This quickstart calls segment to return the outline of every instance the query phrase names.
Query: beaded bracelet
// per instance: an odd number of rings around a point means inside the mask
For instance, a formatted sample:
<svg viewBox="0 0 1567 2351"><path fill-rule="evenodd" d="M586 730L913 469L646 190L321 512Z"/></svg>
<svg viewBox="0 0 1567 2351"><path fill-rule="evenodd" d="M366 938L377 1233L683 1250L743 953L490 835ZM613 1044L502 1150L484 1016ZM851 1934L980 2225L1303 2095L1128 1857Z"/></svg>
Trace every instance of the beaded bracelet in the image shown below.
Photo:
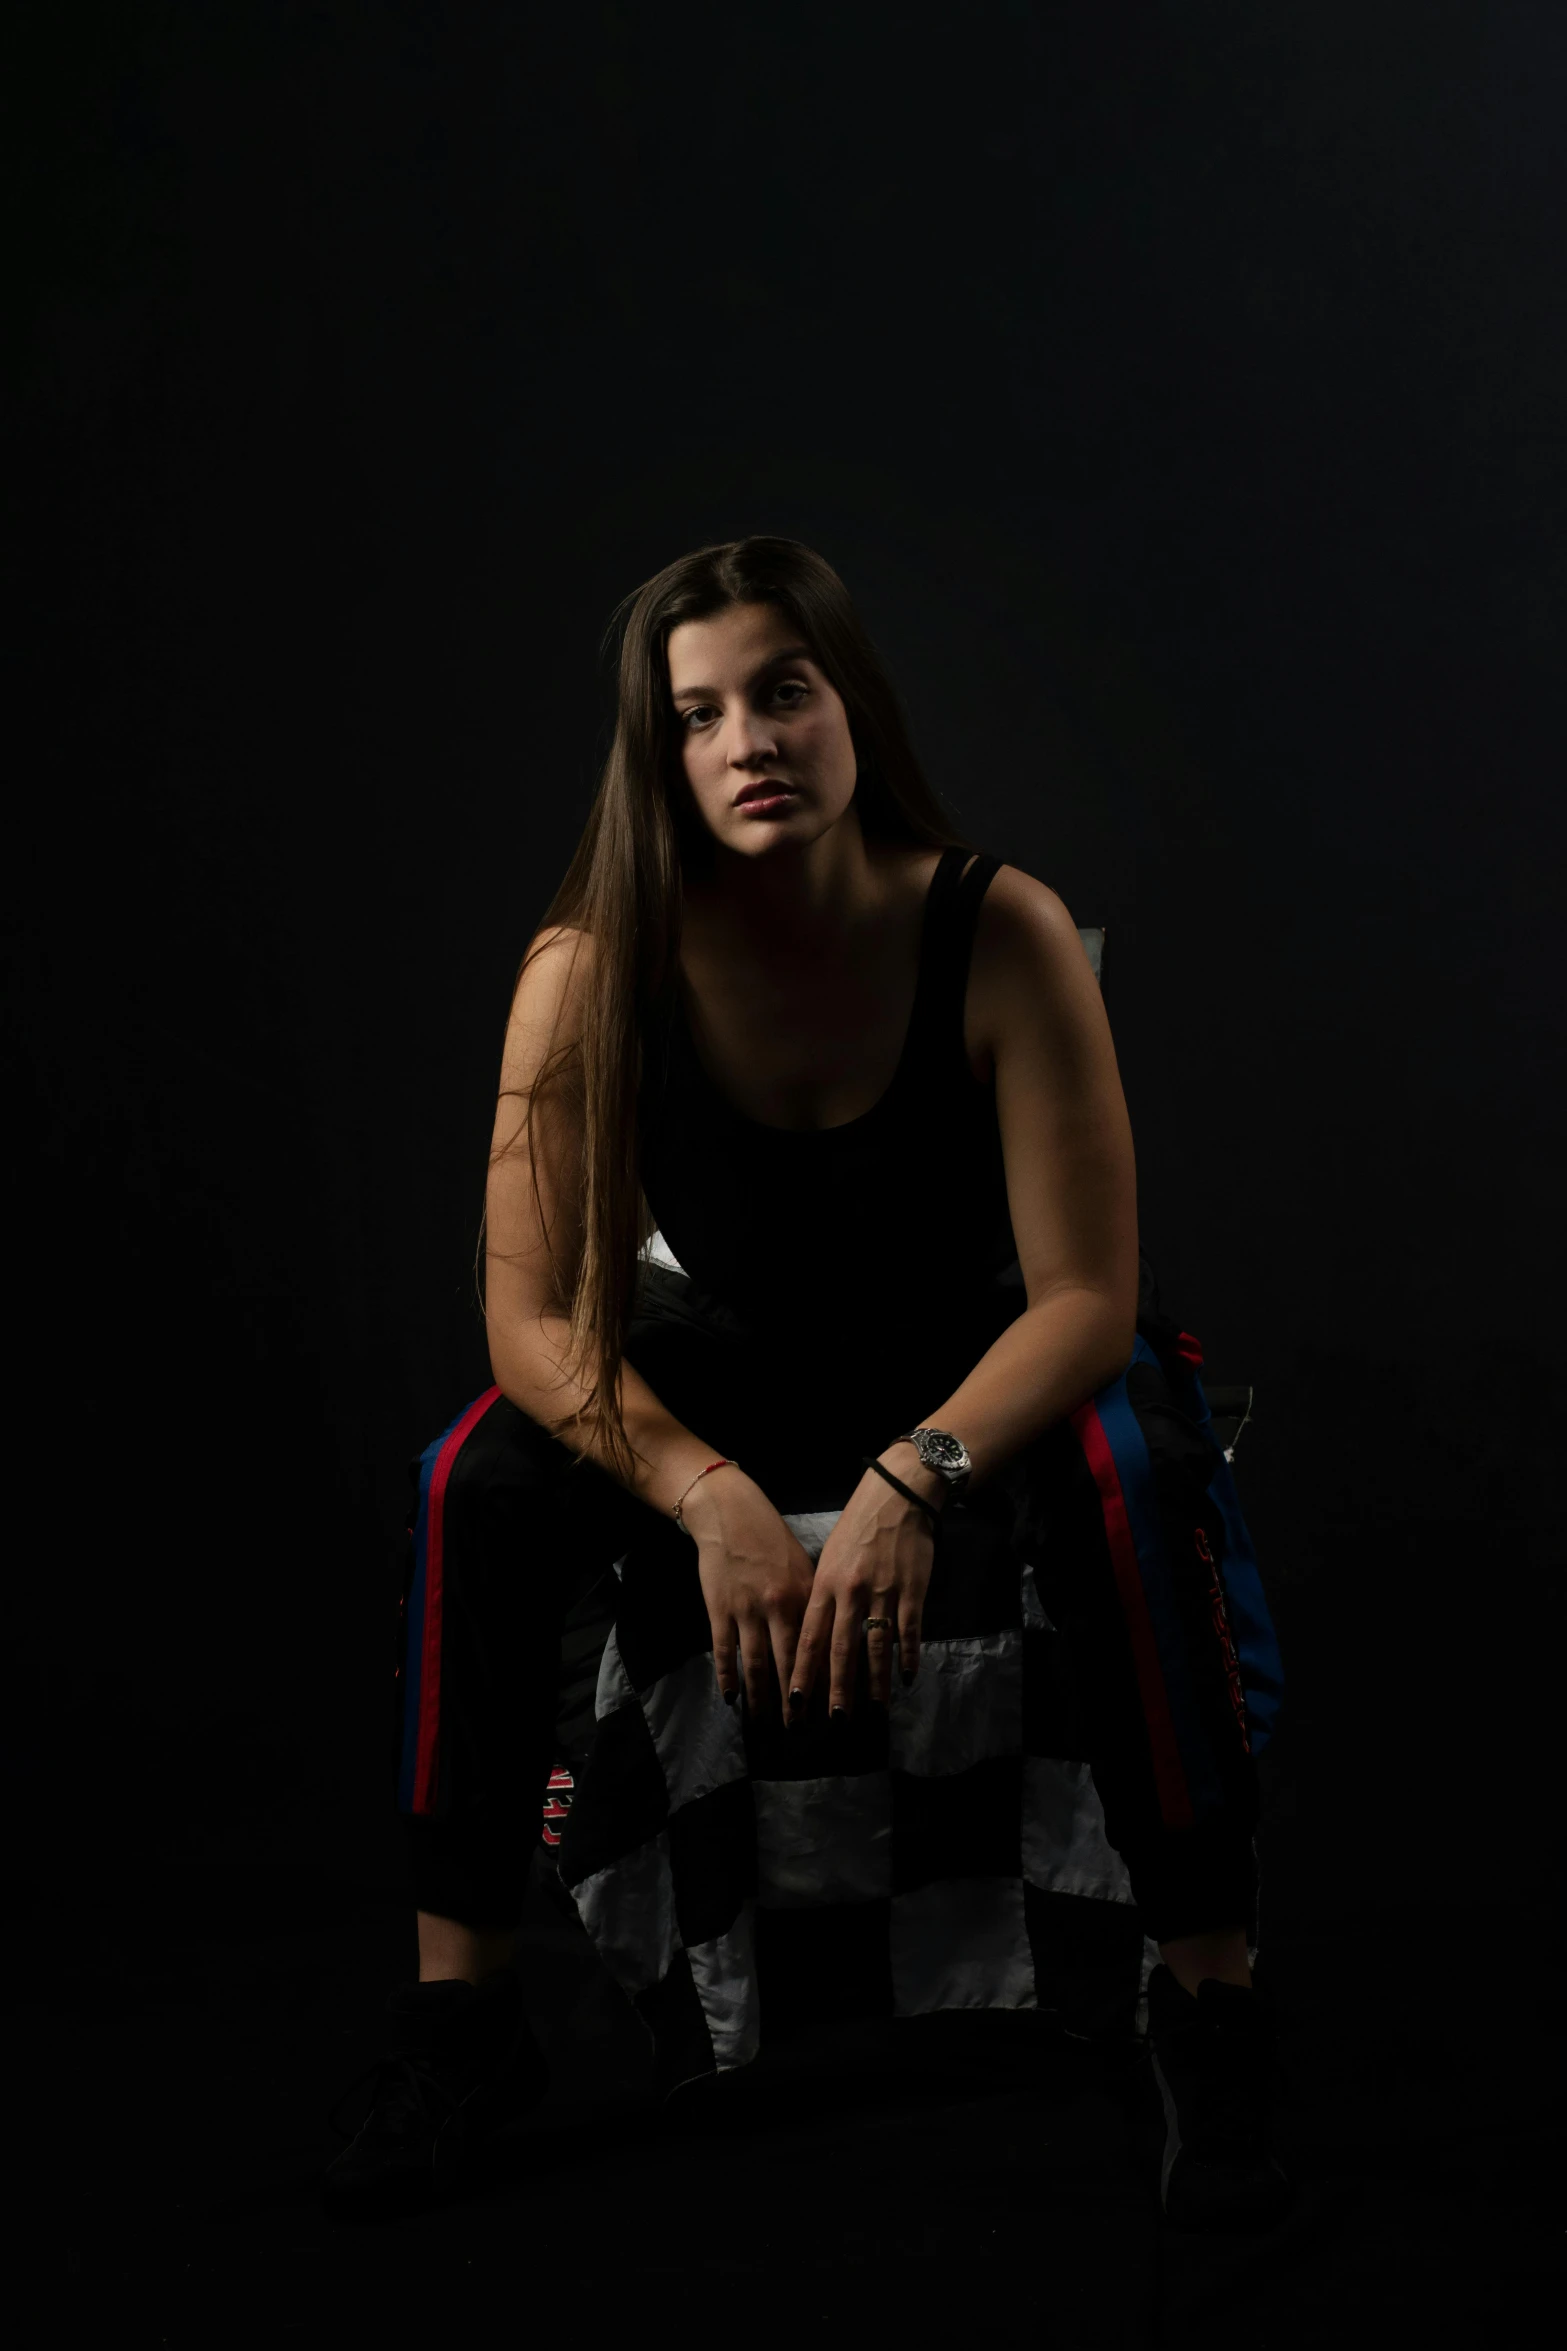
<svg viewBox="0 0 1567 2351"><path fill-rule="evenodd" d="M734 1459L726 1457L711 1462L692 1479L675 1505L672 1514L675 1523L685 1532L682 1511L684 1502L696 1483L713 1471L724 1466L740 1466Z"/></svg>

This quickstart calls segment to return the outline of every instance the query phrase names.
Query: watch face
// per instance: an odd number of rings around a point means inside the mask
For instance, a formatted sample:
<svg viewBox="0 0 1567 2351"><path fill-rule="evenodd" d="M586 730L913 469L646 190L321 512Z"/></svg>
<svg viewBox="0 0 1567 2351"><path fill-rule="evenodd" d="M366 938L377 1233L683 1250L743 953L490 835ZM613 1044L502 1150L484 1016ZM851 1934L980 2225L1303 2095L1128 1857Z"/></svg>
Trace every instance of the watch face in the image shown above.
<svg viewBox="0 0 1567 2351"><path fill-rule="evenodd" d="M960 1440L950 1435L935 1432L926 1434L922 1450L928 1464L936 1468L961 1468L965 1463L966 1451Z"/></svg>

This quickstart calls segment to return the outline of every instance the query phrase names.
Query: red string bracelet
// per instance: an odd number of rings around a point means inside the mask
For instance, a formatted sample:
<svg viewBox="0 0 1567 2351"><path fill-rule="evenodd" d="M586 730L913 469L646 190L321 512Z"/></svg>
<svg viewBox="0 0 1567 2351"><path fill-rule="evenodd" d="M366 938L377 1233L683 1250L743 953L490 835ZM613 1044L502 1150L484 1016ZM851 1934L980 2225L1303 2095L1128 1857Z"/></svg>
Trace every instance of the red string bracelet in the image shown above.
<svg viewBox="0 0 1567 2351"><path fill-rule="evenodd" d="M726 1457L711 1462L691 1480L672 1510L674 1521L685 1532L682 1512L684 1501L697 1483L704 1477L713 1471L724 1466L740 1466L733 1458Z"/></svg>

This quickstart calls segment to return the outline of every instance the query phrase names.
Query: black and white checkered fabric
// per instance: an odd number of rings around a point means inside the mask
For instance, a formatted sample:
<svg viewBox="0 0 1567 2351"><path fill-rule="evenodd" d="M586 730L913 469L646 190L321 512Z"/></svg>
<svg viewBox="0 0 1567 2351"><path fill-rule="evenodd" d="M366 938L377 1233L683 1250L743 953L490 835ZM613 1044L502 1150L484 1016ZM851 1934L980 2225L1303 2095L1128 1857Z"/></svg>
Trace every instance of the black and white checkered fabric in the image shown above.
<svg viewBox="0 0 1567 2351"><path fill-rule="evenodd" d="M1075 1754L1073 1694L1061 1644L1038 1598L1032 1566L1018 1560L997 1525L966 1511L944 1518L927 1605L921 1671L882 1713L859 1697L849 1726L831 1728L819 1690L811 1719L796 1728L721 1702L690 1544L683 1538L620 1562L620 1609L599 1670L596 1736L561 1845L560 1874L595 1945L652 2032L660 2089L749 2064L764 2043L820 2016L916 2017L946 2010L1049 2010L1068 2034L1091 2039L1146 2036L1146 1985L1158 1952L1143 1930L1087 1766ZM803 1547L815 1560L840 1512L785 1514Z"/></svg>

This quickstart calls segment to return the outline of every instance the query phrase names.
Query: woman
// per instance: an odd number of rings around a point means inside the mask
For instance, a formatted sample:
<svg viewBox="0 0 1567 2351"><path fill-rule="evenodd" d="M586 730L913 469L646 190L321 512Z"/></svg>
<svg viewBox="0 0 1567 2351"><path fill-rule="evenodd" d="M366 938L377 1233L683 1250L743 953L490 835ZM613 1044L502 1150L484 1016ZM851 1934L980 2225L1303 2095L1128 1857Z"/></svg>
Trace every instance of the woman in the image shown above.
<svg viewBox="0 0 1567 2351"><path fill-rule="evenodd" d="M1068 912L1049 888L958 840L919 770L886 678L835 572L796 542L756 537L683 557L623 607L617 734L581 845L521 969L507 1029L487 1202L487 1323L495 1384L424 1455L400 1783L418 1910L419 1982L393 1995L398 2040L362 2129L327 2175L332 2208L366 2212L459 2176L464 2147L536 2098L544 2076L511 1963L528 1836L549 1771L559 1630L574 1591L613 1560L662 1563L626 1581L622 1613L660 1633L697 1613L707 1695L737 1712L699 1735L757 1756L782 1742L884 1740L889 1709L915 1704L938 1549L1003 1540L1015 1611L1019 1558L1032 1560L1078 1650L1082 1746L1160 1965L1148 1986L1148 2017L1169 2125L1162 2193L1172 2219L1271 2219L1289 2190L1261 2140L1268 2016L1250 1983L1256 1771L1218 1559L1239 1515L1212 1500L1221 1475L1186 1342L1141 1299L1132 1141L1101 997ZM1153 1467L1145 1505L1122 1491L1106 1430L1112 1405ZM731 1912L755 1889L755 1856L741 1860ZM801 1514L828 1510L830 1530L807 1548ZM655 1231L681 1271L648 1264Z"/></svg>

